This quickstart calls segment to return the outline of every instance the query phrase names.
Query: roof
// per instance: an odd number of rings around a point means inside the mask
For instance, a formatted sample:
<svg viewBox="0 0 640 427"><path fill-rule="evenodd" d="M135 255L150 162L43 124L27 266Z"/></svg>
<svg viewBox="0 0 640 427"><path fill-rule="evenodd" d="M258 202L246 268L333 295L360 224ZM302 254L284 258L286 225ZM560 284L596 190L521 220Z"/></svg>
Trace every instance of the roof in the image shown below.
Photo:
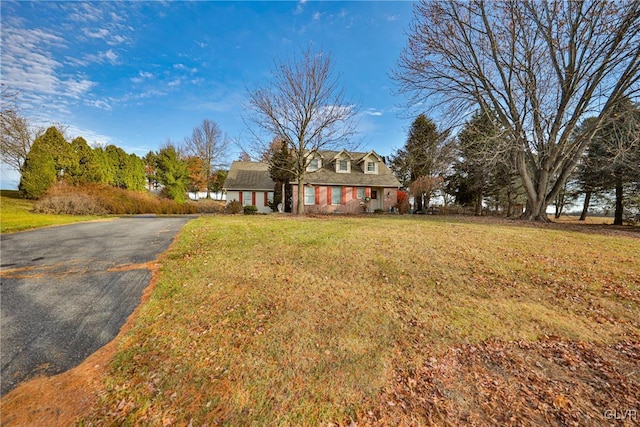
<svg viewBox="0 0 640 427"><path fill-rule="evenodd" d="M378 161L378 174L364 174L363 161L367 156L373 156L378 160L383 160L375 151L365 152L349 152L343 151L319 151L323 158L322 167L316 171L306 173L305 181L310 184L323 185L358 186L393 187L400 188L400 183L383 161ZM339 173L335 172L335 164L329 159L333 159L342 152L344 152L350 156L352 163L350 173Z"/></svg>
<svg viewBox="0 0 640 427"><path fill-rule="evenodd" d="M268 168L268 164L259 162L250 162L234 161L231 166L223 186L224 190L267 191L273 191L275 183L270 176Z"/></svg>

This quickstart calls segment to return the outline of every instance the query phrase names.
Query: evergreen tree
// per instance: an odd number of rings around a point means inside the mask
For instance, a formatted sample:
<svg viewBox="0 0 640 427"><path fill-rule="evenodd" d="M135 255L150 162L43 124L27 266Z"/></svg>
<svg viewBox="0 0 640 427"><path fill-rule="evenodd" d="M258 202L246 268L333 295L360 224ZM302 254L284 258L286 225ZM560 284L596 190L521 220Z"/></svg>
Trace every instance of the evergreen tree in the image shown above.
<svg viewBox="0 0 640 427"><path fill-rule="evenodd" d="M186 199L186 190L188 182L188 171L185 163L180 157L175 147L171 144L168 144L158 152L156 158L156 169L159 182L164 185L166 194L170 198L178 202L184 202Z"/></svg>
<svg viewBox="0 0 640 427"><path fill-rule="evenodd" d="M99 178L99 182L109 185L115 185L115 178L116 172L115 167L110 160L110 158L105 148L100 147L96 147L93 151L94 151L94 159L96 163L98 168Z"/></svg>
<svg viewBox="0 0 640 427"><path fill-rule="evenodd" d="M36 138L31 147L23 165L19 187L19 190L22 196L31 199L35 199L41 196L56 182L57 174L54 159L50 151L46 140L41 136Z"/></svg>
<svg viewBox="0 0 640 427"><path fill-rule="evenodd" d="M579 181L585 194L585 202L581 219L585 219L589 202L594 192L601 191L614 191L615 195L614 224L622 226L624 214L624 202L632 193L640 178L640 108L629 99L625 97L614 107L610 116L605 122L604 126L597 130L589 144L587 153L579 169ZM584 121L578 129L578 132L589 132L596 123L595 119L591 118Z"/></svg>
<svg viewBox="0 0 640 427"><path fill-rule="evenodd" d="M291 155L287 144L276 139L271 145L271 155L268 160L270 177L275 181L274 192L274 199L271 208L276 212L278 204L282 203L285 212L291 212L292 209L291 202L293 194L289 183L294 180L294 161Z"/></svg>
<svg viewBox="0 0 640 427"><path fill-rule="evenodd" d="M68 173L77 169L78 165L78 160L70 145L66 140L62 133L55 127L49 127L41 137L46 147L53 159L57 177L63 177Z"/></svg>
<svg viewBox="0 0 640 427"><path fill-rule="evenodd" d="M416 211L421 211L427 204L436 186L427 186L432 190L427 193L423 184L429 182L443 181L445 175L449 169L452 161L453 147L448 140L449 131L439 131L435 123L421 113L414 121L410 129L407 141L403 149L398 150L390 159L390 168L405 188L410 188L415 183L414 199L416 204Z"/></svg>
<svg viewBox="0 0 640 427"><path fill-rule="evenodd" d="M80 137L75 137L71 143L71 150L77 161L67 174L66 174L71 183L91 183L100 182L101 177L100 166L96 160L95 151L89 146L84 138Z"/></svg>

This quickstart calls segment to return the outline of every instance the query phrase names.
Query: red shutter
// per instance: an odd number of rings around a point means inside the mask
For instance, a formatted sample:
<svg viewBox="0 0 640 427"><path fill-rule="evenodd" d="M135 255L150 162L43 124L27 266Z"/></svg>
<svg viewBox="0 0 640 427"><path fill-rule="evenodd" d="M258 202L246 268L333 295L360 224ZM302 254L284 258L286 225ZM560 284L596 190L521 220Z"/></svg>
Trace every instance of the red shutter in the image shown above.
<svg viewBox="0 0 640 427"><path fill-rule="evenodd" d="M347 188L346 187L342 187L341 192L341 204L345 205L346 203L347 192Z"/></svg>
<svg viewBox="0 0 640 427"><path fill-rule="evenodd" d="M265 191L263 194L264 194L264 205L262 206L268 206L268 192Z"/></svg>
<svg viewBox="0 0 640 427"><path fill-rule="evenodd" d="M243 203L243 192L241 191L239 191L239 201L242 206Z"/></svg>
<svg viewBox="0 0 640 427"><path fill-rule="evenodd" d="M328 186L327 187L327 205L329 205L329 207L332 203L332 187Z"/></svg>
<svg viewBox="0 0 640 427"><path fill-rule="evenodd" d="M257 206L256 201L256 192L254 192L256 191L252 192L252 205Z"/></svg>
<svg viewBox="0 0 640 427"><path fill-rule="evenodd" d="M316 205L320 204L320 190L319 186L316 186L315 189L315 203Z"/></svg>
<svg viewBox="0 0 640 427"><path fill-rule="evenodd" d="M357 199L357 187L353 187L352 190L352 199L355 200Z"/></svg>
<svg viewBox="0 0 640 427"><path fill-rule="evenodd" d="M370 187L366 187L365 190L365 196L367 197L371 197L371 189Z"/></svg>

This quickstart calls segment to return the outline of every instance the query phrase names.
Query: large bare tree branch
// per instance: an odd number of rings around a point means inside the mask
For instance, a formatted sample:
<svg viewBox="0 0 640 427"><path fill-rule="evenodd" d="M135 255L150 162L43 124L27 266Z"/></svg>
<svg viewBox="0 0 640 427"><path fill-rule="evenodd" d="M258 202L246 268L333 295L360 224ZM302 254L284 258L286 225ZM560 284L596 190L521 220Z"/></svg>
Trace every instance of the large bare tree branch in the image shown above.
<svg viewBox="0 0 640 427"><path fill-rule="evenodd" d="M412 104L425 103L433 107L431 115L435 117L438 111L450 116L452 111L460 113L460 120L477 105L494 112L509 135L512 151L528 197L527 216L532 219L546 219L546 207L553 200L584 151L590 139L623 96L633 96L639 93L640 67L640 1L611 2L603 0L585 2L563 1L523 1L485 2L481 0L467 2L453 0L433 2L422 0L414 9L415 18L410 30L408 43L399 60L394 76L403 92L408 93ZM593 131L577 139L570 137L582 119L593 114L598 118Z"/></svg>

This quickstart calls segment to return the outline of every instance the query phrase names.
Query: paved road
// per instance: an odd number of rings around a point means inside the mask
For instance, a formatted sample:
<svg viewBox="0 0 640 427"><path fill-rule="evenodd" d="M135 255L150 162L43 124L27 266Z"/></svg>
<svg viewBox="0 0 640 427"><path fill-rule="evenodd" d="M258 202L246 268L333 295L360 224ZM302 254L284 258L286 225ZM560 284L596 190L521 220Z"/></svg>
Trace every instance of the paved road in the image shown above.
<svg viewBox="0 0 640 427"><path fill-rule="evenodd" d="M74 224L0 236L0 331L1 395L5 394L23 381L40 374L52 375L72 368L115 337L127 318L139 303L143 291L150 281L151 273L145 264L156 259L159 254L167 249L178 230L191 218L176 217L136 216L113 220Z"/></svg>

